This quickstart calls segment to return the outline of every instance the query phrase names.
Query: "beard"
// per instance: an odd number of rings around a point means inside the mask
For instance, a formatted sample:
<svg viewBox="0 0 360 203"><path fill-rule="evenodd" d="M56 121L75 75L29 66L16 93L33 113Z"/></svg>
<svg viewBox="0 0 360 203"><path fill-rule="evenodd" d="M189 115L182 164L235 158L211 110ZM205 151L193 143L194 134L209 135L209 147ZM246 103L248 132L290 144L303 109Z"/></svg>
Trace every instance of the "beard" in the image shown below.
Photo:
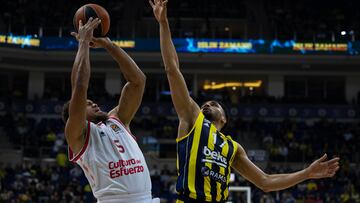
<svg viewBox="0 0 360 203"><path fill-rule="evenodd" d="M214 122L215 120L215 116L210 112L212 111L204 111L201 113L203 113L205 118L211 122Z"/></svg>
<svg viewBox="0 0 360 203"><path fill-rule="evenodd" d="M106 121L109 117L107 113L105 112L104 112L100 111L102 112L97 112L92 120L93 122L97 123Z"/></svg>

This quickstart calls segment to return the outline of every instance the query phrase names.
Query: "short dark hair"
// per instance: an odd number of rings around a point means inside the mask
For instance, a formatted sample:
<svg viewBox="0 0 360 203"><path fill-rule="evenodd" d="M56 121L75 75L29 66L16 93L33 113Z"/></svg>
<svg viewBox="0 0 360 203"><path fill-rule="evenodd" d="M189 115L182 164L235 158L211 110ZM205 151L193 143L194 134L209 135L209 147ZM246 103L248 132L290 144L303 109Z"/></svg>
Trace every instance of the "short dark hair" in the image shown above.
<svg viewBox="0 0 360 203"><path fill-rule="evenodd" d="M69 109L70 101L68 101L63 105L62 114L62 119L64 123L66 123L69 117Z"/></svg>

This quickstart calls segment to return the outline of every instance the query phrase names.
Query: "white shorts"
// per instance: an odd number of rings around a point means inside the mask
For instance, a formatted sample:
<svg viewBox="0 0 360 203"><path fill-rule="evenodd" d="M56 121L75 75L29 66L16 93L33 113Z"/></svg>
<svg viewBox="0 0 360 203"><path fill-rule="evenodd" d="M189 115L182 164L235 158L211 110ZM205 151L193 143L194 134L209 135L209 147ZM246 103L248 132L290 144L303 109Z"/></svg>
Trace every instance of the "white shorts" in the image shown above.
<svg viewBox="0 0 360 203"><path fill-rule="evenodd" d="M122 202L133 203L160 203L160 199L158 198L154 198L152 199L147 199L138 201L124 200L125 201L119 200L112 200L98 201L98 203L117 203L121 202L122 203Z"/></svg>
<svg viewBox="0 0 360 203"><path fill-rule="evenodd" d="M151 196L151 192L150 194L146 194L142 195L143 194L125 195L120 195L104 197L98 198L98 199L97 203L160 203L160 199L158 198L154 198L154 200Z"/></svg>

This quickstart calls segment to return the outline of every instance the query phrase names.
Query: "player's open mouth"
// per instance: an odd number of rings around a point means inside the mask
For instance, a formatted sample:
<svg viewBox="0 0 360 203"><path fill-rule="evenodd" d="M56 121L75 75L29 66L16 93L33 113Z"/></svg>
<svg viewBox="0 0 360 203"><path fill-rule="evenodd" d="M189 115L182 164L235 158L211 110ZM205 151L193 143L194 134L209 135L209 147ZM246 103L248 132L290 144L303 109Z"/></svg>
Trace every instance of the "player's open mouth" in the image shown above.
<svg viewBox="0 0 360 203"><path fill-rule="evenodd" d="M203 107L203 112L210 112L211 110L209 108L205 107L204 109Z"/></svg>

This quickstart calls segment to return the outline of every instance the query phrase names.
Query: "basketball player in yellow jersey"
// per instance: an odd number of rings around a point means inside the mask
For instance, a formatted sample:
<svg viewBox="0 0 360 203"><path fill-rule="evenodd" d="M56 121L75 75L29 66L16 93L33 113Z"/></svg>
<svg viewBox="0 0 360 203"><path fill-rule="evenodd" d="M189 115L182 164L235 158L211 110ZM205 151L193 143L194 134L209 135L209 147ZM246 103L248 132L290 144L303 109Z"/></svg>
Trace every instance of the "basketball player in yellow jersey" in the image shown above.
<svg viewBox="0 0 360 203"><path fill-rule="evenodd" d="M242 176L264 191L267 192L285 189L303 181L309 179L325 178L334 176L339 167L339 158L334 158L330 160L326 161L327 156L325 155L312 163L309 167L295 173L270 175L265 173L250 161L241 145L232 140L229 136L223 135L220 131L227 122L226 116L223 108L217 101L209 101L199 107L190 96L185 82L183 76L180 71L178 57L174 46L171 39L171 35L167 17L166 0L150 0L150 5L152 6L155 17L160 26L160 43L162 56L165 66L167 77L170 85L172 100L179 119L179 124L177 140L177 158L178 178L176 188L178 195L178 202L223 202L227 200L229 192L228 190L231 167L239 172Z"/></svg>

